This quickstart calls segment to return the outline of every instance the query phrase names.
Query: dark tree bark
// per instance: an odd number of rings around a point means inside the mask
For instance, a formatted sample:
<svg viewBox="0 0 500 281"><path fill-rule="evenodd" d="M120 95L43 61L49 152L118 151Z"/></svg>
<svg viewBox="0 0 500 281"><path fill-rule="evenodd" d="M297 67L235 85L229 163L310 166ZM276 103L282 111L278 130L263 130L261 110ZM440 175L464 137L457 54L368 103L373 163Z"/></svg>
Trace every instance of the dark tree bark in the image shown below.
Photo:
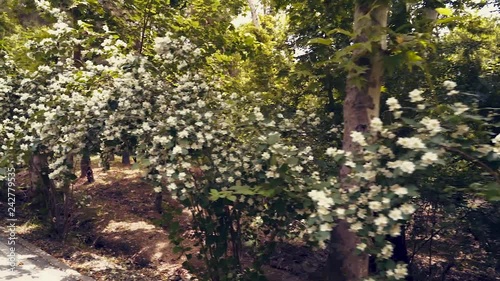
<svg viewBox="0 0 500 281"><path fill-rule="evenodd" d="M82 158L80 164L80 178L83 178L87 176L87 172L90 168L91 170L91 162L90 155L87 153L83 153Z"/></svg>
<svg viewBox="0 0 500 281"><path fill-rule="evenodd" d="M31 168L32 178L35 179L44 199L48 212L48 218L54 231L59 238L64 238L66 226L66 221L63 208L64 206L64 198L57 192L55 184L49 177L50 171L48 163L48 156L45 154L34 154L30 164Z"/></svg>
<svg viewBox="0 0 500 281"><path fill-rule="evenodd" d="M406 225L402 225L401 228L401 235L397 237L388 237L387 240L388 241L394 244L394 249L393 254L391 258L394 262L403 262L407 264L409 263L409 258L406 243ZM413 278L410 273L405 279L407 281L413 281Z"/></svg>
<svg viewBox="0 0 500 281"><path fill-rule="evenodd" d="M130 157L130 153L128 149L129 148L125 148L122 152L122 164L126 165L130 165L131 164Z"/></svg>
<svg viewBox="0 0 500 281"><path fill-rule="evenodd" d="M162 214L163 212L163 204L162 206L163 199L162 192L158 192L156 195L155 200L155 208L159 214Z"/></svg>

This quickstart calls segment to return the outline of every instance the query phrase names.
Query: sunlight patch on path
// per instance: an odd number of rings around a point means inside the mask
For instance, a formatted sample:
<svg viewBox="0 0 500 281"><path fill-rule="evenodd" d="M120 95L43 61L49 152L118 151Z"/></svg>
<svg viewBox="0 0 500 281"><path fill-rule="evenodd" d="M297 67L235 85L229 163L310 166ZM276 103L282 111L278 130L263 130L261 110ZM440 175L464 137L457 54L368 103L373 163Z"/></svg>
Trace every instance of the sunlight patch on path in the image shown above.
<svg viewBox="0 0 500 281"><path fill-rule="evenodd" d="M144 221L134 222L119 222L112 220L111 220L106 227L102 232L105 233L110 233L126 231L151 230L149 231L151 231L155 230L155 226Z"/></svg>

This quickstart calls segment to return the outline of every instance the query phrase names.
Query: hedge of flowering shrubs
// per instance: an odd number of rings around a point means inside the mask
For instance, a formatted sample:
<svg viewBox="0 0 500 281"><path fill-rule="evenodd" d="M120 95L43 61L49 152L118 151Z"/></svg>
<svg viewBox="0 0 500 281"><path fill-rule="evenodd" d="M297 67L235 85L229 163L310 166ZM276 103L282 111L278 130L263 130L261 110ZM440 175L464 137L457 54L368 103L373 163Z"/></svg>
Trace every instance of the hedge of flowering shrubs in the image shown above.
<svg viewBox="0 0 500 281"><path fill-rule="evenodd" d="M211 280L256 280L272 241L290 234L289 225L298 220L306 221L308 238L323 244L337 219L348 221L351 230L361 238L358 250L376 257L380 271L368 280L402 280L407 274L406 265L392 262L393 245L385 239L387 235L398 236L402 225L410 218L415 209L411 202L419 193L415 180L452 155L459 155L482 166L488 174L484 191L498 186L498 171L488 167L499 159L500 135L492 135L494 124L491 117L480 116L474 107L463 104L453 82L447 80L444 85L451 104L438 106L426 101L425 95L436 94L417 89L409 93L411 108L403 108L395 98L388 98L386 104L391 115L384 124L380 118L373 119L368 133L354 132L350 135L359 148L356 152L346 152L337 147L324 148L312 139L319 121L317 117L300 111L292 112L279 108L264 110L266 102L259 93L225 93L217 80L204 74L203 68L197 67L203 58L203 51L184 37L169 33L155 41L156 55L152 57L138 56L126 52L123 43L108 31L98 32L83 22L73 27L63 12L39 2L42 9L52 14L57 20L44 37L27 43L28 55L38 58L40 53L50 54L51 60L41 60L36 70L21 69L4 53L1 58L0 99L3 108L0 134L4 140L0 149L1 165L7 167L14 164L27 165L32 155L43 154L48 158L50 177L57 187L67 186L74 178L68 156L82 154L89 141L100 144L100 152L108 150L111 143L122 143L131 136L137 139L137 154L147 172L149 180L155 182L155 192L168 192L192 212L193 224L200 247L199 258L205 261L206 271L200 276ZM255 263L252 268L244 268L239 257L244 249L255 252ZM339 169L342 165L351 172L344 181L339 181ZM74 50L84 47L79 63L74 61ZM78 39L84 30L87 38Z"/></svg>

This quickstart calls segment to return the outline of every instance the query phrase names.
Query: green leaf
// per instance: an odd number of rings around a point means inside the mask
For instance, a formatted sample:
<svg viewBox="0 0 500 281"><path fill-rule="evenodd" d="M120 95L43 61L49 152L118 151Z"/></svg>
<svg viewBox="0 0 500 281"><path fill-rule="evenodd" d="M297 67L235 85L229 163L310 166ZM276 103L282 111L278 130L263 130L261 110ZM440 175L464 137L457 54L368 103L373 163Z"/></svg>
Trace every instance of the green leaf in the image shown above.
<svg viewBox="0 0 500 281"><path fill-rule="evenodd" d="M272 145L280 141L280 135L278 134L271 134L267 139L267 143L270 145Z"/></svg>
<svg viewBox="0 0 500 281"><path fill-rule="evenodd" d="M450 16L454 13L453 12L451 9L447 8L436 8L435 10L440 14L446 16Z"/></svg>
<svg viewBox="0 0 500 281"><path fill-rule="evenodd" d="M485 191L484 194L487 200L494 201L500 201L500 184L496 182L492 182L490 183L485 185L484 187Z"/></svg>
<svg viewBox="0 0 500 281"><path fill-rule="evenodd" d="M310 40L309 39L308 44L318 44L330 46L333 42L332 39L326 38L314 38Z"/></svg>
<svg viewBox="0 0 500 281"><path fill-rule="evenodd" d="M449 17L441 19L439 19L437 20L437 24L445 24L457 21L461 18L459 17L455 16L453 17Z"/></svg>
<svg viewBox="0 0 500 281"><path fill-rule="evenodd" d="M255 193L255 191L249 186L234 186L229 188L234 191L235 194L250 195L254 195Z"/></svg>
<svg viewBox="0 0 500 281"><path fill-rule="evenodd" d="M298 158L294 157L289 157L286 161L287 164L292 166L293 164L293 166L298 164L299 160Z"/></svg>
<svg viewBox="0 0 500 281"><path fill-rule="evenodd" d="M341 28L336 28L334 29L333 29L327 32L326 35L329 36L332 34L337 33L343 34L350 37L354 37L354 35L353 33Z"/></svg>
<svg viewBox="0 0 500 281"><path fill-rule="evenodd" d="M219 199L220 197L220 193L215 189L211 189L210 192L210 199L211 201L215 201Z"/></svg>
<svg viewBox="0 0 500 281"><path fill-rule="evenodd" d="M407 124L413 126L417 126L418 124L415 120L403 117L400 119Z"/></svg>

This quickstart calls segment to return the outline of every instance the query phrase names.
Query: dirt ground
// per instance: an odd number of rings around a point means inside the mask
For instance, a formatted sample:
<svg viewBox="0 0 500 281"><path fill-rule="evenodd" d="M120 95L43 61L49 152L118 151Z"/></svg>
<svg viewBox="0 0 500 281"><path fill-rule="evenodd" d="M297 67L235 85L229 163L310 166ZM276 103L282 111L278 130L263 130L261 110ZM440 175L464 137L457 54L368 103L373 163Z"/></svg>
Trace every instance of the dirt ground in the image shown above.
<svg viewBox="0 0 500 281"><path fill-rule="evenodd" d="M44 214L38 218L33 215L37 208L35 203L29 203L30 192L20 187L17 199L20 208L19 217L24 223L18 230L18 234L81 273L100 281L131 281L196 280L191 274L181 267L186 258L181 254L174 251L174 245L170 239L168 229L157 224L161 217L154 209L154 192L152 187L141 179L141 170L123 165L116 160L108 172L94 164L95 183L87 184L85 178L78 179L73 187L75 198L80 198L81 208L76 209L76 225L64 243L50 236L40 222ZM432 259L429 263L429 251L430 243L426 242L426 234L422 227L426 223L418 222L421 227L408 234L408 248L411 256L413 250L418 249L418 253L412 259L415 281L439 280L458 281L489 281L500 280L500 274L488 265L487 261L492 258L485 253L470 236L454 231L452 236L441 234L433 238ZM326 252L314 252L306 247L288 244L280 244L271 263L263 269L270 281L306 281L315 280L321 265L325 263ZM189 214L185 210L176 218L186 231L185 237L189 237ZM16 179L20 186L29 186L29 178L27 172L19 172ZM166 196L164 203L167 208L181 208L177 202ZM188 238L183 242L190 246L195 243Z"/></svg>
<svg viewBox="0 0 500 281"><path fill-rule="evenodd" d="M168 229L154 224L161 219L161 215L156 211L153 204L155 195L152 187L142 180L141 170L127 166L115 161L108 172L99 167L93 167L95 182L88 184L86 178L81 178L76 181L73 187L75 198L79 198L82 206L76 210L77 224L64 243L50 236L38 219L30 214L27 202L20 214L20 220L24 220L24 224L18 228L18 234L81 273L100 281L126 281L195 280L194 276L181 267L185 259L183 255L174 251L174 245L169 237ZM266 265L265 271L269 281L306 281L291 272ZM27 172L18 172L17 179L19 186L29 186L29 177ZM189 213L185 211L176 218L184 228L189 229ZM165 206L180 207L176 201L164 195ZM21 200L29 198L29 191L21 189L21 193L17 198ZM183 243L194 244L194 242L187 239Z"/></svg>

